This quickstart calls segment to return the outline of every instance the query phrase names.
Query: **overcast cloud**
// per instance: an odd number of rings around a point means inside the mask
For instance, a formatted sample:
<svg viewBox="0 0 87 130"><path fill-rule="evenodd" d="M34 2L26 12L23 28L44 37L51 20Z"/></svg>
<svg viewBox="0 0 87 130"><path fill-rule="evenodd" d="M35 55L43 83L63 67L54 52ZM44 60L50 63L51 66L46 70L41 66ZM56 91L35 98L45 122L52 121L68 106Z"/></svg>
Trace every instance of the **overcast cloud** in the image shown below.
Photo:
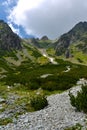
<svg viewBox="0 0 87 130"><path fill-rule="evenodd" d="M46 35L50 38L52 39L56 38L62 34L68 31L77 23L81 21L87 21L87 0L17 0L17 4L11 9L10 9L9 13L8 20L11 24L14 23L18 25L21 25L25 30L27 34L32 34L37 36L38 37L42 37L40 36ZM11 0L7 0L9 1Z"/></svg>

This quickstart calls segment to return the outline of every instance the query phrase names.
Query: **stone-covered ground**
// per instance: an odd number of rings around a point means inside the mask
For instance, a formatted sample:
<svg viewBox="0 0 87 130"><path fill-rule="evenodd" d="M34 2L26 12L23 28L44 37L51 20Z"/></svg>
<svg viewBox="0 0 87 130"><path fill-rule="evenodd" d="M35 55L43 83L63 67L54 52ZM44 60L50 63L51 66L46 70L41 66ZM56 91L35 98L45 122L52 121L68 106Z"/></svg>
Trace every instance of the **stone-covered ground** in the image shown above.
<svg viewBox="0 0 87 130"><path fill-rule="evenodd" d="M14 123L9 123L8 125L4 126L0 126L0 130L64 130L65 128L73 126L77 124L78 123L82 125L82 130L86 130L87 128L87 115L82 112L77 112L75 108L71 106L68 94L70 90L73 94L77 94L75 93L80 90L81 86L81 84L83 84L86 82L82 79L76 84L79 84L75 87L74 87L71 89L60 94L52 95L48 97L48 99L49 105L44 109L36 112L32 112L21 115L18 119L14 119L13 122Z"/></svg>

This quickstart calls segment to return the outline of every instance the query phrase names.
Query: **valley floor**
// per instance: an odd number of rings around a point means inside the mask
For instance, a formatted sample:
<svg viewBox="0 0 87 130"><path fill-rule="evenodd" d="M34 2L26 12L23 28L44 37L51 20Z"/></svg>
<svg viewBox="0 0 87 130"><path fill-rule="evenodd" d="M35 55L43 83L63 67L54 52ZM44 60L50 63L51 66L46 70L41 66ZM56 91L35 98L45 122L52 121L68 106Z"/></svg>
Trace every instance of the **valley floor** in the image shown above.
<svg viewBox="0 0 87 130"><path fill-rule="evenodd" d="M80 90L81 86L80 84L71 89L60 94L52 95L48 97L48 101L49 103L48 107L42 110L35 112L30 112L20 116L19 117L16 121L16 119L12 122L14 123L9 124L6 126L0 126L0 130L65 130L65 128L74 126L75 125L78 123L82 125L82 130L86 130L87 128L87 115L82 112L77 112L74 107L71 106L68 94L69 92L70 91L75 94L76 94L77 91ZM81 83L80 81L79 83Z"/></svg>

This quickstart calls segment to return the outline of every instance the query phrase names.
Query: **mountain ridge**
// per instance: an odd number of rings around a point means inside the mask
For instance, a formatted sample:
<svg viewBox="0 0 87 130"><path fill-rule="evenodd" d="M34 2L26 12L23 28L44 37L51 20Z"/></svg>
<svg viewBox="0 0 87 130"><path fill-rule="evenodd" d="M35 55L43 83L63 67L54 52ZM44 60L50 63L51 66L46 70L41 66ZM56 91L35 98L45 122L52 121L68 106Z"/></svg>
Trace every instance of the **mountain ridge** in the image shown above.
<svg viewBox="0 0 87 130"><path fill-rule="evenodd" d="M15 49L16 50L20 50L22 48L21 43L21 39L18 35L14 33L8 25L7 23L6 23L2 20L0 20L0 50L6 51L10 51Z"/></svg>
<svg viewBox="0 0 87 130"><path fill-rule="evenodd" d="M66 33L61 36L60 37L56 43L57 47L56 45L56 53L57 55L61 55L65 53L66 51L70 46L70 45L75 43L76 45L76 42L80 41L79 42L81 41L85 43L86 44L86 42L84 40L84 38L87 40L87 22L80 22L74 26L70 31ZM83 38L84 34L86 36Z"/></svg>
<svg viewBox="0 0 87 130"><path fill-rule="evenodd" d="M48 56L56 57L60 56L66 58L71 58L75 59L76 62L82 62L86 64L87 56L87 22L80 22L74 26L71 30L64 34L60 36L58 40L53 40L53 41L49 39L46 35L41 38L42 39L37 38L21 39L17 34L13 33L11 29L8 25L7 23L6 23L2 20L0 20L0 56L7 55L8 51L13 52L13 50L15 55L19 55L20 54L16 54L16 51L21 51L21 53L20 55L25 55L23 56L22 57L25 57L26 54L23 53L25 53L24 48L28 48L28 52L34 51L36 53L35 51L37 51L37 55L40 56L42 55L43 56L39 50L41 49L45 49L48 54ZM31 59L35 57L36 57L37 56L33 55L34 57L30 56L27 55L27 57ZM19 56L17 57L21 57L22 56ZM33 54L31 54L28 55L32 55Z"/></svg>

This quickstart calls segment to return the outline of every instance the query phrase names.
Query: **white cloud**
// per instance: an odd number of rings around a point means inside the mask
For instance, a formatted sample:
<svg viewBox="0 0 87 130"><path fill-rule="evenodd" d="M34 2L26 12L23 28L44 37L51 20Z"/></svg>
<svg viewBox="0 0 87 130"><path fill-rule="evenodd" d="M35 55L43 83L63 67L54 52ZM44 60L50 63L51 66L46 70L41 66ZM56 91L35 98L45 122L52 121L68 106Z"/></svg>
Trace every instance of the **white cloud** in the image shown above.
<svg viewBox="0 0 87 130"><path fill-rule="evenodd" d="M61 34L68 31L72 26L81 21L86 21L87 19L87 13L86 15L87 9L87 0L81 1L83 0L25 0L18 0L17 3L17 5L12 8L10 12L8 17L9 21L21 26L24 27L25 31L29 34L31 33L40 37L44 35L46 35L50 38L55 38L59 36ZM7 0L9 1L11 0Z"/></svg>

